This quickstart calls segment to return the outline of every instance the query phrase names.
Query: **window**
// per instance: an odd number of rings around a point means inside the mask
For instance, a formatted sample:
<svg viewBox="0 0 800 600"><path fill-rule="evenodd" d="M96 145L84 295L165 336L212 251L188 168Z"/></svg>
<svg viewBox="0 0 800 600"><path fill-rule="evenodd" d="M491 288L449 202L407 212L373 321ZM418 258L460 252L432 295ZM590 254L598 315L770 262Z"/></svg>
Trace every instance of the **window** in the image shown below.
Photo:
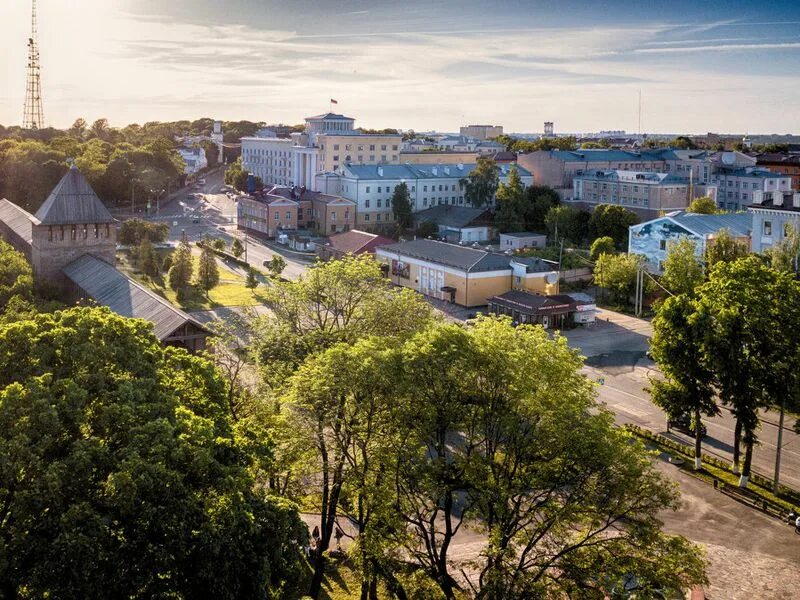
<svg viewBox="0 0 800 600"><path fill-rule="evenodd" d="M365 214L364 217L364 221L367 222L370 220L370 216L369 214Z"/></svg>
<svg viewBox="0 0 800 600"><path fill-rule="evenodd" d="M351 144L347 144L345 147L345 149L349 151L350 149L351 151Z"/></svg>
<svg viewBox="0 0 800 600"><path fill-rule="evenodd" d="M370 162L374 162L375 160L375 155L373 154L374 155L370 155Z"/></svg>
<svg viewBox="0 0 800 600"><path fill-rule="evenodd" d="M380 208L382 207L382 201L379 197L377 200L377 207Z"/></svg>
<svg viewBox="0 0 800 600"><path fill-rule="evenodd" d="M423 186L423 191L426 192L428 191L428 186L426 185Z"/></svg>
<svg viewBox="0 0 800 600"><path fill-rule="evenodd" d="M334 210L331 214L331 220L334 221L336 220L336 214Z"/></svg>
<svg viewBox="0 0 800 600"><path fill-rule="evenodd" d="M393 145L392 148L393 151L397 151L398 149L398 145Z"/></svg>
<svg viewBox="0 0 800 600"><path fill-rule="evenodd" d="M71 232L70 237L71 240L76 240L77 238L77 231L76 226L73 225L71 228Z"/></svg>
<svg viewBox="0 0 800 600"><path fill-rule="evenodd" d="M275 212L274 215L275 220L279 220L279 213L277 212Z"/></svg>
<svg viewBox="0 0 800 600"><path fill-rule="evenodd" d="M383 162L387 162L387 157L386 155L382 155L381 157L381 161Z"/></svg>
<svg viewBox="0 0 800 600"><path fill-rule="evenodd" d="M365 199L365 208L369 208L370 206L370 199Z"/></svg>
<svg viewBox="0 0 800 600"><path fill-rule="evenodd" d="M358 157L358 161L359 163L363 163L363 155L359 155Z"/></svg>
<svg viewBox="0 0 800 600"><path fill-rule="evenodd" d="M379 212L376 216L376 221L380 222L381 220L381 215Z"/></svg>
<svg viewBox="0 0 800 600"><path fill-rule="evenodd" d="M375 145L370 145L370 148L369 146L370 151L375 151Z"/></svg>
<svg viewBox="0 0 800 600"><path fill-rule="evenodd" d="M358 151L363 151L364 147L363 145L358 145L357 147Z"/></svg>
<svg viewBox="0 0 800 600"><path fill-rule="evenodd" d="M330 231L334 233L336 232L336 228L335 224L331 224L330 229Z"/></svg>
<svg viewBox="0 0 800 600"><path fill-rule="evenodd" d="M288 210L286 213L286 221L291 220L291 214Z"/></svg>
<svg viewBox="0 0 800 600"><path fill-rule="evenodd" d="M366 186L366 193L370 193L371 192L371 188L370 186Z"/></svg>
<svg viewBox="0 0 800 600"><path fill-rule="evenodd" d="M660 246L660 250L666 250L666 244L667 246L666 240L660 240L659 244Z"/></svg>
<svg viewBox="0 0 800 600"><path fill-rule="evenodd" d="M333 149L337 151L339 150L339 144L334 144L334 148Z"/></svg>
<svg viewBox="0 0 800 600"><path fill-rule="evenodd" d="M334 162L338 162L339 160L339 156L334 154L333 159Z"/></svg>
<svg viewBox="0 0 800 600"><path fill-rule="evenodd" d="M771 221L764 221L763 223L763 227L762 234L765 236L771 236L772 234L772 225Z"/></svg>

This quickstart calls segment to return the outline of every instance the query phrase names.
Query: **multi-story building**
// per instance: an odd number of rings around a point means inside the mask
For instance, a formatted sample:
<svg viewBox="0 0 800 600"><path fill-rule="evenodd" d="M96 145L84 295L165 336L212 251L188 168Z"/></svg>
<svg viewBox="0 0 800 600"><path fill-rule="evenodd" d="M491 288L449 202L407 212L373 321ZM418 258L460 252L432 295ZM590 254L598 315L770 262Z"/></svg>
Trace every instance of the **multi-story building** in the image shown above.
<svg viewBox="0 0 800 600"><path fill-rule="evenodd" d="M662 211L687 208L691 200L690 195L696 197L716 194L716 188L699 185L691 186L687 180L665 173L613 170L594 170L574 177L572 200L588 207L600 204L617 204L633 210L645 218L651 218Z"/></svg>
<svg viewBox="0 0 800 600"><path fill-rule="evenodd" d="M683 238L687 238L695 242L695 252L698 258L702 260L707 248L716 238L722 230L727 230L732 237L745 243L749 246L753 220L750 214L742 213L730 213L710 215L688 213L684 211L676 211L629 227L629 238L628 253L640 255L645 258L648 270L655 273L660 273L670 244Z"/></svg>
<svg viewBox="0 0 800 600"><path fill-rule="evenodd" d="M355 202L341 197L309 191L302 188L277 187L253 197L239 197L237 204L237 219L238 227L253 233L272 238L277 237L280 232L288 230L308 229L325 235L347 231L353 228L356 217Z"/></svg>
<svg viewBox="0 0 800 600"><path fill-rule="evenodd" d="M456 151L428 150L426 151L405 151L401 152L400 164L439 164L476 163L479 155L477 151Z"/></svg>
<svg viewBox="0 0 800 600"><path fill-rule="evenodd" d="M323 175L317 179L319 183L326 186L325 192L340 195L355 202L357 219L356 224L359 228L385 225L393 222L391 199L395 188L402 183L407 183L412 210L416 212L434 206L447 204L457 206L467 206L464 196L465 185L464 180L476 166L476 164L453 164L423 165L347 165L336 178L329 177L322 183ZM510 169L517 168L524 186L533 185L533 178L528 171L513 164L501 164L499 182L507 182Z"/></svg>
<svg viewBox="0 0 800 600"><path fill-rule="evenodd" d="M792 181L792 189L796 190L800 190L800 154L780 153L764 153L756 156L757 166L764 168L774 173L791 176Z"/></svg>
<svg viewBox="0 0 800 600"><path fill-rule="evenodd" d="M401 136L397 134L363 134L354 128L354 119L338 114L329 113L306 118L306 130L302 133L292 133L289 139L273 137L242 137L242 160L244 169L259 177L266 185L304 186L308 189L314 189L316 174L328 171L337 172L346 164L398 164L400 159Z"/></svg>
<svg viewBox="0 0 800 600"><path fill-rule="evenodd" d="M476 152L479 141L474 138L461 135L459 136L445 136L438 139L435 144L436 148L440 150L464 152Z"/></svg>
<svg viewBox="0 0 800 600"><path fill-rule="evenodd" d="M749 205L753 203L753 192L789 192L792 188L792 178L757 166L755 158L738 152L720 152L713 155L710 160L713 167L713 172L710 178L710 183L718 187L717 203L720 208L733 211L743 210Z"/></svg>
<svg viewBox="0 0 800 600"><path fill-rule="evenodd" d="M494 139L499 136L503 135L503 127L494 125L469 125L460 127L460 135L477 139L482 141Z"/></svg>
<svg viewBox="0 0 800 600"><path fill-rule="evenodd" d="M184 173L188 175L197 173L208 166L205 150L200 147L195 147L191 148L179 148L178 151L185 163Z"/></svg>
<svg viewBox="0 0 800 600"><path fill-rule="evenodd" d="M639 151L610 149L584 149L573 151L556 150L546 151L539 151L518 155L518 163L532 173L538 185L546 185L557 191L564 199L572 198L572 187L575 177L590 171L611 170L666 173L691 181L695 184L707 184L711 173L711 166L708 161L709 153L704 151L659 148L657 149L644 149Z"/></svg>
<svg viewBox="0 0 800 600"><path fill-rule="evenodd" d="M537 258L519 257L427 239L417 239L378 248L375 253L376 259L386 266L390 280L397 285L413 289L425 295L469 307L486 305L489 299L514 289L549 295L557 291L559 277L557 264Z"/></svg>
<svg viewBox="0 0 800 600"><path fill-rule="evenodd" d="M793 228L796 232L800 232L800 193L783 191L764 192L756 191L753 195L753 204L747 207L749 214L752 218L752 232L751 251L759 253L771 247L788 236Z"/></svg>

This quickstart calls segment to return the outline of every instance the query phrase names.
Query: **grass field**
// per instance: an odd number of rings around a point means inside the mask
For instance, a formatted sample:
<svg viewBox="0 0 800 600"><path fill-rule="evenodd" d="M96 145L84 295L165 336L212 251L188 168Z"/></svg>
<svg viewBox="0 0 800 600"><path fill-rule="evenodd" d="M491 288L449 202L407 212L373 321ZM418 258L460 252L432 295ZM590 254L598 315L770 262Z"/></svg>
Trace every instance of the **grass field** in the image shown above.
<svg viewBox="0 0 800 600"><path fill-rule="evenodd" d="M129 252L119 253L120 269L133 277L138 281L169 301L174 305L188 312L198 311L231 306L251 306L263 304L264 298L258 289L263 289L263 284L254 290L245 287L245 276L230 270L222 261L217 260L220 277L220 283L206 295L202 290L192 287L179 301L178 294L167 285L166 274L161 274L155 278L148 277L136 269L135 263ZM199 261L199 251L193 247L194 272L197 272ZM173 251L158 250L158 255L161 260Z"/></svg>

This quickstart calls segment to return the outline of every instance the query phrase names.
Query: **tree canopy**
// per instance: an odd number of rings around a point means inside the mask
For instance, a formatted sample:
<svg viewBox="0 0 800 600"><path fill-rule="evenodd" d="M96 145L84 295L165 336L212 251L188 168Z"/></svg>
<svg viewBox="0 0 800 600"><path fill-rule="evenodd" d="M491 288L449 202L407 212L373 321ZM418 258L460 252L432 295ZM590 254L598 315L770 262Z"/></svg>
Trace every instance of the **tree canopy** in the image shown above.
<svg viewBox="0 0 800 600"><path fill-rule="evenodd" d="M488 205L493 199L498 188L500 169L492 158L480 157L477 160L477 165L466 177L462 179L465 189L464 197L474 207L483 207Z"/></svg>
<svg viewBox="0 0 800 600"><path fill-rule="evenodd" d="M638 215L634 212L622 206L606 204L600 204L593 209L589 223L590 234L594 238L607 236L613 239L615 244L618 249L623 249L627 246L629 234L629 227L638 223L639 219Z"/></svg>
<svg viewBox="0 0 800 600"><path fill-rule="evenodd" d="M413 212L409 194L408 185L404 182L395 186L392 198L392 207L393 215L398 227L402 229L410 229L413 225Z"/></svg>
<svg viewBox="0 0 800 600"><path fill-rule="evenodd" d="M299 575L300 549L305 529L293 504L266 495L254 486L249 469L256 457L253 447L227 417L224 383L210 362L173 348L162 348L145 321L126 319L100 308L75 308L0 326L0 507L0 593L6 598L29 597L79 598L130 597L219 598L282 598ZM260 458L269 454L269 437L261 439Z"/></svg>
<svg viewBox="0 0 800 600"><path fill-rule="evenodd" d="M699 214L716 214L720 211L717 206L715 201L711 198L707 196L696 198L689 204L688 212Z"/></svg>

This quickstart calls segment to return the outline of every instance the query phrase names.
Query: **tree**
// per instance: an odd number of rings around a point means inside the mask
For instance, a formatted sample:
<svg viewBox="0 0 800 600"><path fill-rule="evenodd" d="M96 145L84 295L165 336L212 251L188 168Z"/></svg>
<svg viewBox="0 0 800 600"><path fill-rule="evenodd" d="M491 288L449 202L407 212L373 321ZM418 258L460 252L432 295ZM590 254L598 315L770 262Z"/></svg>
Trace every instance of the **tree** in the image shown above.
<svg viewBox="0 0 800 600"><path fill-rule="evenodd" d="M782 272L793 273L798 273L798 258L800 255L800 234L795 227L789 226L785 232L784 237L771 247L766 250L764 254L772 268Z"/></svg>
<svg viewBox="0 0 800 600"><path fill-rule="evenodd" d="M82 139L86 130L87 126L86 121L82 118L77 118L69 129L69 133L73 136L79 139Z"/></svg>
<svg viewBox="0 0 800 600"><path fill-rule="evenodd" d="M270 272L271 276L276 279L280 277L281 273L283 272L286 267L286 262L282 255L274 254L268 263L267 267Z"/></svg>
<svg viewBox="0 0 800 600"><path fill-rule="evenodd" d="M668 244L666 257L663 263L663 274L661 280L665 287L674 294L685 294L690 296L694 295L695 288L704 281L704 273L703 266L698 259L695 241L687 237L683 237L676 241L672 241Z"/></svg>
<svg viewBox="0 0 800 600"><path fill-rule="evenodd" d="M591 217L590 212L565 205L555 205L546 213L545 222L549 234L556 243L561 239L566 239L574 243L578 244L584 241L588 236L588 225Z"/></svg>
<svg viewBox="0 0 800 600"><path fill-rule="evenodd" d="M186 288L190 285L192 279L193 269L193 263L191 251L187 237L184 232L181 242L172 257L172 264L168 273L168 282L170 287L177 292Z"/></svg>
<svg viewBox="0 0 800 600"><path fill-rule="evenodd" d="M500 169L493 159L485 157L478 157L476 166L461 182L465 187L465 199L474 207L479 208L489 205L494 197L498 187L499 179Z"/></svg>
<svg viewBox="0 0 800 600"><path fill-rule="evenodd" d="M598 286L611 291L615 301L620 304L628 304L635 290L637 272L642 266L644 260L640 256L628 254L602 254L596 261L594 269L594 282Z"/></svg>
<svg viewBox="0 0 800 600"><path fill-rule="evenodd" d="M233 163L229 164L225 173L225 183L241 191L249 191L249 180L250 174L244 169L240 156ZM257 190L263 188L263 182L259 176L254 176L254 185Z"/></svg>
<svg viewBox="0 0 800 600"><path fill-rule="evenodd" d="M590 248L590 259L593 261L597 261L602 254L615 254L616 252L614 241L611 237L605 236L595 239Z"/></svg>
<svg viewBox="0 0 800 600"><path fill-rule="evenodd" d="M199 260L197 276L197 285L208 295L209 291L219 284L219 271L215 255L209 239L206 237L202 246Z"/></svg>
<svg viewBox="0 0 800 600"><path fill-rule="evenodd" d="M526 231L542 231L546 228L545 219L547 214L550 209L560 203L560 199L557 193L552 189L546 186L534 185L525 188L524 218Z"/></svg>
<svg viewBox="0 0 800 600"><path fill-rule="evenodd" d="M629 227L638 223L639 219L635 212L618 205L600 204L592 211L589 223L590 232L593 238L608 236L612 238L615 244L618 249L624 249L627 245L629 233Z"/></svg>
<svg viewBox="0 0 800 600"><path fill-rule="evenodd" d="M257 274L255 269L250 266L247 270L247 276L246 280L245 285L248 289L254 289L258 287L258 283Z"/></svg>
<svg viewBox="0 0 800 600"><path fill-rule="evenodd" d="M388 531L420 570L433 576L446 599L457 597L459 586L449 551L453 536L464 526L485 530L488 544L472 564L478 575L472 594L477 598L529 598L571 596L592 583L601 598L629 572L636 572L644 588L681 588L705 580L702 554L684 539L661 534L657 513L663 508L677 506L677 494L652 465L641 446L613 426L613 415L596 407L590 384L580 375L582 360L560 335L553 340L540 328L523 325L514 329L506 319L480 318L472 328L444 325L421 332L403 344L401 362L405 391L399 405L401 417L396 453L396 504L406 526ZM681 568L657 567L653 555ZM542 375L553 384L542 387Z"/></svg>
<svg viewBox="0 0 800 600"><path fill-rule="evenodd" d="M694 199L690 204L688 210L689 213L702 214L716 214L720 211L717 206L715 201L711 198L707 196Z"/></svg>
<svg viewBox="0 0 800 600"><path fill-rule="evenodd" d="M233 240L231 247L231 252L237 259L241 257L244 253L244 247L239 238L238 237Z"/></svg>
<svg viewBox="0 0 800 600"><path fill-rule="evenodd" d="M392 198L392 207L393 215L398 227L405 230L413 227L413 213L409 195L408 185L404 182L395 186Z"/></svg>
<svg viewBox="0 0 800 600"><path fill-rule="evenodd" d="M148 238L143 237L137 251L137 257L140 270L146 275L152 277L156 277L159 273L159 269L158 258L152 244Z"/></svg>
<svg viewBox="0 0 800 600"><path fill-rule="evenodd" d="M423 238L436 237L439 233L438 226L434 223L430 221L423 221L418 224L415 233L416 237Z"/></svg>
<svg viewBox="0 0 800 600"><path fill-rule="evenodd" d="M351 342L374 335L395 339L410 335L434 321L432 309L413 290L393 287L382 273L379 264L369 256L346 257L320 264L309 270L306 276L296 281L276 281L264 291L265 303L273 311L257 321L254 336L254 348L264 381L269 388L280 389L308 356L341 342Z"/></svg>
<svg viewBox="0 0 800 600"><path fill-rule="evenodd" d="M33 300L33 273L30 265L22 254L16 251L11 245L0 239L0 314L4 311L7 305L15 298L19 301L25 301L29 302Z"/></svg>
<svg viewBox="0 0 800 600"><path fill-rule="evenodd" d="M669 419L685 414L691 415L695 438L695 470L701 470L702 436L702 416L712 417L719 413L712 384L713 374L704 342L711 324L707 311L702 310L698 303L691 298L694 288L690 292L667 298L660 308L653 322L654 335L650 345L653 356L666 377L666 380L652 379L653 401L667 413Z"/></svg>
<svg viewBox="0 0 800 600"><path fill-rule="evenodd" d="M217 251L221 252L225 251L226 247L225 240L221 238L215 238L212 242L212 247Z"/></svg>
<svg viewBox="0 0 800 600"><path fill-rule="evenodd" d="M512 231L519 231L525 228L524 217L525 189L516 167L512 167L509 171L507 183L500 183L496 195L496 203L495 224L501 233Z"/></svg>
<svg viewBox="0 0 800 600"><path fill-rule="evenodd" d="M709 239L706 246L705 257L706 269L710 271L713 266L720 262L732 262L749 254L749 243L741 239L735 238L731 235L730 230L726 228L719 231L714 239Z"/></svg>
<svg viewBox="0 0 800 600"><path fill-rule="evenodd" d="M73 308L0 326L0 453L4 465L0 472L0 594L5 597L99 598L103 597L246 598L288 597L302 572L300 549L307 531L292 503L266 495L254 483L248 469L257 458L252 446L226 415L225 386L210 362L180 350L162 347L146 321L121 317L104 308ZM261 444L261 456L270 449L268 436Z"/></svg>

